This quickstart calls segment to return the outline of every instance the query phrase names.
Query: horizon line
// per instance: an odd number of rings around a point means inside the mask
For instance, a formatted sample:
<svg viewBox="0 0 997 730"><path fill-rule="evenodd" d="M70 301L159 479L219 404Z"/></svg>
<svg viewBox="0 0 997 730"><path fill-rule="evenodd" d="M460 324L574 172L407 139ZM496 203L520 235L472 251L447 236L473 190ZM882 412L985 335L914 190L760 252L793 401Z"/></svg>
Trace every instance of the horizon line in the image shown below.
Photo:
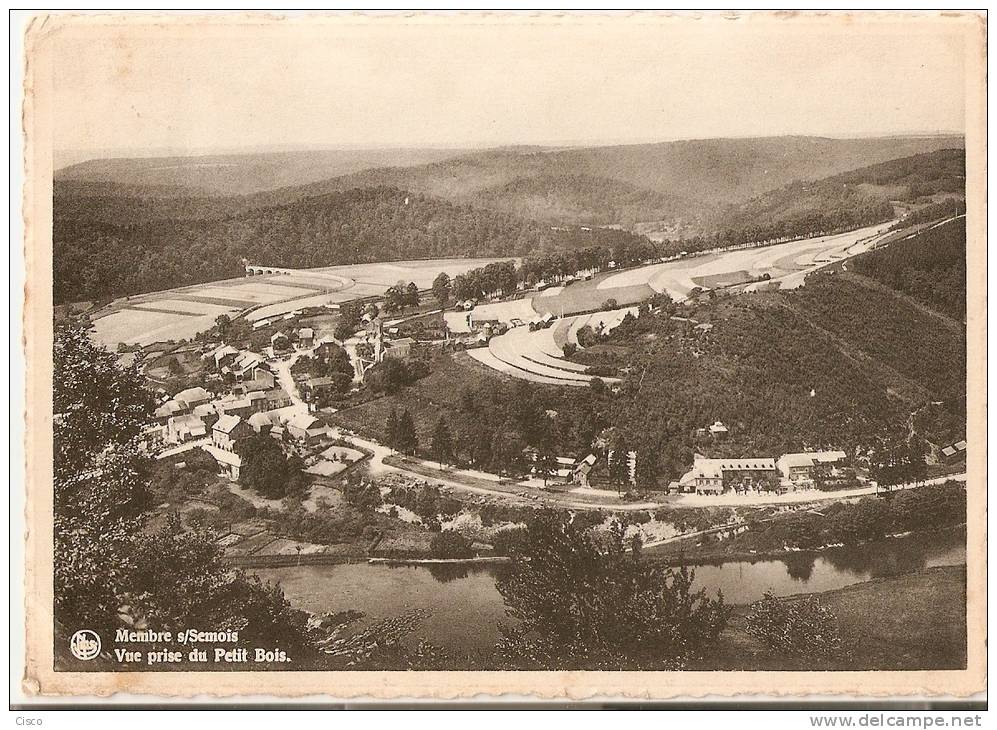
<svg viewBox="0 0 997 730"><path fill-rule="evenodd" d="M813 138L840 139L884 139L900 137L943 137L948 136L965 137L965 131L941 130L909 130L862 134L794 133L698 137L648 138L621 140L569 140L525 142L443 144L433 143L308 143L281 145L255 145L181 148L167 147L133 148L61 148L53 146L54 155L77 156L93 155L75 162L69 162L65 167L93 160L124 159L147 159L165 157L189 157L341 151L449 150L463 152L497 150L513 148L577 148L614 147L699 141L734 139Z"/></svg>

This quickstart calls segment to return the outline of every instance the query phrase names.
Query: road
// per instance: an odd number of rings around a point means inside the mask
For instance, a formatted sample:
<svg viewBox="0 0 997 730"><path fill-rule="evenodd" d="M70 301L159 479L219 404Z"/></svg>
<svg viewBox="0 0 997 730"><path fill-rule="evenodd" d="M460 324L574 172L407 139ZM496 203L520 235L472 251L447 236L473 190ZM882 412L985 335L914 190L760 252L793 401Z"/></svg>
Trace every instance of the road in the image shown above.
<svg viewBox="0 0 997 730"><path fill-rule="evenodd" d="M413 479L430 480L444 486L480 496L496 497L509 501L535 505L541 503L556 507L579 510L628 511L652 510L663 507L683 507L738 506L747 507L788 505L818 502L829 502L877 494L877 488L873 486L830 492L811 490L782 494L741 496L733 494L714 496L688 494L671 497L665 500L634 503L602 503L578 500L567 493L536 490L518 485L506 487L489 487L459 481L460 470L453 469L442 472L435 463L416 459L421 471L409 469L398 463L385 463L385 458L394 455L393 451L382 444L334 429L332 433L335 437L350 441L374 453L368 463L371 474L390 473L403 474ZM966 473L962 473L927 480L921 484L939 484L950 480L966 482ZM894 487L894 491L913 488L921 485L910 484ZM520 492L535 496L536 499L521 496ZM497 480L497 476L489 475Z"/></svg>

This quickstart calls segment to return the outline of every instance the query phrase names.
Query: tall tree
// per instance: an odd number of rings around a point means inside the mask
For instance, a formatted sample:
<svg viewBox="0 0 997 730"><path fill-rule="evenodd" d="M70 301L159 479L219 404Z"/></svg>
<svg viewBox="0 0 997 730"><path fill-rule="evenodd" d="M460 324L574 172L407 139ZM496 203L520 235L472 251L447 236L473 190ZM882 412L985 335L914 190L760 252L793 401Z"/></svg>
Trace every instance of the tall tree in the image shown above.
<svg viewBox="0 0 997 730"><path fill-rule="evenodd" d="M97 631L114 625L120 597L127 591L132 567L132 541L141 524L141 512L147 501L148 459L137 446L143 423L151 416L153 400L136 368L119 366L116 356L93 344L88 332L76 322L58 328L54 344L53 410L54 468L54 595L56 620L67 626L85 626Z"/></svg>
<svg viewBox="0 0 997 730"><path fill-rule="evenodd" d="M444 307L449 303L451 295L451 278L447 272L442 272L437 275L432 284L432 294L440 306Z"/></svg>
<svg viewBox="0 0 997 730"><path fill-rule="evenodd" d="M418 438L414 421L408 410L404 410L400 418L398 425L397 448L400 451L408 455L414 455L418 447Z"/></svg>
<svg viewBox="0 0 997 730"><path fill-rule="evenodd" d="M635 480L637 489L650 490L657 488L657 480L660 472L659 455L659 448L654 443L645 443L637 451L635 467Z"/></svg>
<svg viewBox="0 0 997 730"><path fill-rule="evenodd" d="M453 458L453 440L451 432L447 422L445 418L441 417L438 421L433 432L431 445L431 449L433 457L442 467L444 463L450 463Z"/></svg>
<svg viewBox="0 0 997 730"><path fill-rule="evenodd" d="M396 409L393 407L389 413L386 421L385 430L385 443L393 450L397 449L399 433L399 423Z"/></svg>
<svg viewBox="0 0 997 730"><path fill-rule="evenodd" d="M714 647L731 613L720 595L715 599L692 589L694 574L684 569L677 571L642 559L639 541L628 541L619 522L598 540L587 527L567 514L544 509L530 522L522 549L516 553L511 569L497 583L509 616L517 620L515 626L503 628L499 654L514 667L525 669L676 669Z"/></svg>
<svg viewBox="0 0 997 730"><path fill-rule="evenodd" d="M629 471L629 448L622 434L615 429L609 440L608 469L610 478L620 493L626 491L630 476Z"/></svg>
<svg viewBox="0 0 997 730"><path fill-rule="evenodd" d="M405 289L404 296L404 304L407 306L417 307L419 304L419 287L413 282L409 282Z"/></svg>
<svg viewBox="0 0 997 730"><path fill-rule="evenodd" d="M539 450L537 454L534 468L536 476L542 479L546 488L548 481L557 471L557 460L553 452L549 448L545 447Z"/></svg>
<svg viewBox="0 0 997 730"><path fill-rule="evenodd" d="M305 486L300 457L285 455L281 447L273 438L260 434L240 443L237 450L242 460L239 481L269 499L281 499L286 496L300 493Z"/></svg>

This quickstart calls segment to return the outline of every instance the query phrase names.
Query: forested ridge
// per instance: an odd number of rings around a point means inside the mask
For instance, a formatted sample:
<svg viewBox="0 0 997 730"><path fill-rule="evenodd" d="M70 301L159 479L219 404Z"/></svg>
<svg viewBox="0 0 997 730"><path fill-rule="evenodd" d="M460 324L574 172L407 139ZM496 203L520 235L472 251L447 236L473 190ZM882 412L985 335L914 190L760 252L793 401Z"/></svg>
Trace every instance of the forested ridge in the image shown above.
<svg viewBox="0 0 997 730"><path fill-rule="evenodd" d="M961 149L943 149L865 167L816 181L796 181L734 206L730 206L717 213L708 224L719 231L719 237L735 242L757 241L825 234L886 221L895 216L894 203L917 204L939 194L964 195L965 177L965 151Z"/></svg>
<svg viewBox="0 0 997 730"><path fill-rule="evenodd" d="M941 226L923 232L911 239L899 241L887 247L857 257L853 263L856 270L916 299L941 312L960 321L966 321L966 240L964 219L956 219Z"/></svg>
<svg viewBox="0 0 997 730"><path fill-rule="evenodd" d="M152 291L240 275L242 258L275 266L308 267L422 258L515 255L546 249L588 244L602 232L573 230L553 231L549 227L504 214L390 188L366 188L311 198L289 205L255 209L217 219L174 219L123 225L58 216L54 224L55 270L55 298L57 303ZM613 231L614 237L640 238L629 233Z"/></svg>
<svg viewBox="0 0 997 730"><path fill-rule="evenodd" d="M654 245L660 255L830 233L888 220L895 215L894 199L916 208L912 218L943 204L937 197L961 194L964 151L947 149L875 165L816 182L795 182L710 216L693 198L652 190L624 180L577 171L587 169L578 159L560 156L555 175L532 159L549 153L496 152L481 159L501 158L501 176L476 157L491 185L466 194L458 177L439 187L440 198L385 184L320 193L347 181L403 179L414 173L408 168L373 170L320 184L242 196L209 196L202 189L168 184L149 185L81 180L56 181L54 192L55 303L108 298L169 288L240 275L242 258L274 265L301 267L438 257L518 256L599 246L609 236L638 244L648 239L627 231L600 229L595 222L630 221L643 214L696 220L702 234L679 241L662 241ZM509 179L509 157L523 161L523 175ZM459 164L449 160L433 164L444 167ZM460 158L459 168L475 165ZM592 225L584 227L569 222L579 220Z"/></svg>

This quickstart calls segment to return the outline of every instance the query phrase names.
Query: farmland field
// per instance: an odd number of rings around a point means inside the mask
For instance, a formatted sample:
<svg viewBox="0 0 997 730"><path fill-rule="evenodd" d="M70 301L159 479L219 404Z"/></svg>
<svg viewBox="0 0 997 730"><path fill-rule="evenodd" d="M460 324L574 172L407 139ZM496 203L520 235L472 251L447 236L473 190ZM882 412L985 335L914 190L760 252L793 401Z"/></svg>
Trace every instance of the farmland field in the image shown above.
<svg viewBox="0 0 997 730"><path fill-rule="evenodd" d="M252 321L285 314L308 307L316 307L383 295L386 289L400 281L415 282L420 289L428 289L437 275L444 271L453 276L501 259L436 259L430 260L360 264L300 270L289 274L269 274L223 280L120 299L94 316L94 336L103 345L114 348L120 343L142 344L171 339L189 339L210 328L219 314L234 316L247 310L245 317Z"/></svg>

